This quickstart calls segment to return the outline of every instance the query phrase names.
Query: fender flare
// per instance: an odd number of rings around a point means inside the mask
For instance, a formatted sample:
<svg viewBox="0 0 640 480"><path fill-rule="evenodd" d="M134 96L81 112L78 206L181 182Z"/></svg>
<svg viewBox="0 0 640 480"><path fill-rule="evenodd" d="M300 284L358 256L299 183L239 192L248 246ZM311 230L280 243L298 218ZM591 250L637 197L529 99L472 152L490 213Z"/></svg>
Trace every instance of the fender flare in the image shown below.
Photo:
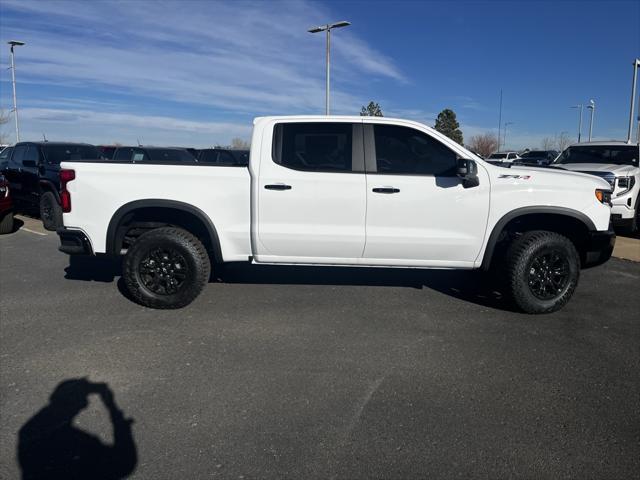
<svg viewBox="0 0 640 480"><path fill-rule="evenodd" d="M118 228L126 215L143 208L164 208L186 212L194 216L206 227L212 249L215 262L223 262L223 257L218 234L215 226L207 215L200 209L192 205L182 202L172 200L160 199L146 199L129 202L123 205L114 213L109 223L106 236L106 254L119 255L120 251L115 251L116 245L120 245L122 238L118 243Z"/></svg>
<svg viewBox="0 0 640 480"><path fill-rule="evenodd" d="M496 222L489 236L482 260L481 269L488 270L491 262L498 239L504 228L509 222L519 217L534 214L550 214L570 217L580 221L584 224L588 231L595 231L596 227L592 220L582 212L572 209L564 207L548 206L531 206L518 208L507 213Z"/></svg>
<svg viewBox="0 0 640 480"><path fill-rule="evenodd" d="M51 191L55 198L59 205L61 202L60 197L58 189L55 185L51 180L43 179L39 179L40 195L44 194L46 192Z"/></svg>

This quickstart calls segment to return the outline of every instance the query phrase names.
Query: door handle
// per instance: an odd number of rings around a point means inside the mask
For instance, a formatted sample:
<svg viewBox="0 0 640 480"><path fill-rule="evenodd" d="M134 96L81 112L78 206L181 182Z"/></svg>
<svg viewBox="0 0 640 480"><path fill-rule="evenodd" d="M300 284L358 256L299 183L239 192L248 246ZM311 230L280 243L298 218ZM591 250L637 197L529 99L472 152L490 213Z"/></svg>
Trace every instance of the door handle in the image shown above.
<svg viewBox="0 0 640 480"><path fill-rule="evenodd" d="M392 187L377 187L379 188L374 188L371 190L375 193L391 194L400 192L400 189Z"/></svg>
<svg viewBox="0 0 640 480"><path fill-rule="evenodd" d="M281 183L277 183L279 184L268 184L263 188L270 190L281 190L279 191L286 190L290 190L292 187L288 185Z"/></svg>

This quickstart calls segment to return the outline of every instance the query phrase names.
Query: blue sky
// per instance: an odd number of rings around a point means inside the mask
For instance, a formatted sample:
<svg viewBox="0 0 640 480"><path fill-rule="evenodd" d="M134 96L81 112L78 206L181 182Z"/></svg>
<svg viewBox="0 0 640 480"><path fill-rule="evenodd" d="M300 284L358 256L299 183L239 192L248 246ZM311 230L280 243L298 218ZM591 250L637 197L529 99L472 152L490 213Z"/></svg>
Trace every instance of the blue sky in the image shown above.
<svg viewBox="0 0 640 480"><path fill-rule="evenodd" d="M228 142L233 137L249 138L252 118L258 115L324 113L324 35L305 33L309 27L329 21L348 20L353 25L335 32L332 38L332 114L356 114L370 99L380 102L385 115L411 118L432 125L438 112L446 107L456 110L465 138L486 131L497 131L499 92L503 90L503 122L510 122L507 147L537 147L543 138L566 132L575 137L578 113L569 106L596 100L595 138L625 138L627 124L633 59L640 56L640 1L550 1L430 2L408 1L264 1L260 2L166 1L56 1L0 0L0 41L19 39L28 44L15 50L22 139L70 140L97 143L133 143L205 146ZM0 103L6 112L12 108L8 48L1 46ZM12 122L3 131L13 139ZM585 109L583 133L588 129L588 117Z"/></svg>

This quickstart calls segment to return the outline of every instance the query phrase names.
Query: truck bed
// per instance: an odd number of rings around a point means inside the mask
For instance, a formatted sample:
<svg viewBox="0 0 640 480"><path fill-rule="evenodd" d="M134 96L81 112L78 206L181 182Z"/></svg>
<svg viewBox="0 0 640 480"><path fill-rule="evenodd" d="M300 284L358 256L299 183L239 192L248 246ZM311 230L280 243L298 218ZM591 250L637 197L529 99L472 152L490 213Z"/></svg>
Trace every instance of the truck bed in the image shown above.
<svg viewBox="0 0 640 480"><path fill-rule="evenodd" d="M75 179L66 186L71 195L72 211L64 214L64 225L71 229L80 225L81 218L82 229L92 241L92 248L94 253L105 253L108 227L104 220L112 218L119 209L131 202L152 199L159 199L187 204L200 210L209 218L216 220L215 228L225 234L219 237L225 261L244 261L251 255L250 236L250 188L251 180L248 167L228 167L202 164L168 163L148 163L135 163L127 161L83 160L63 163L62 168L75 170Z"/></svg>

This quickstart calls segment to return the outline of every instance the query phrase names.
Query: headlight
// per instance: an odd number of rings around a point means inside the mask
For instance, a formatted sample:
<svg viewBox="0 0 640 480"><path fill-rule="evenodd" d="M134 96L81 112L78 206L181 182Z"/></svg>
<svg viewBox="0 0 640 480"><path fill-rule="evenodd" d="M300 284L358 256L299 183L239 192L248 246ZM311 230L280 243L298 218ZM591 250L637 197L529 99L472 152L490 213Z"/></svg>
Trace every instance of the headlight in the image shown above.
<svg viewBox="0 0 640 480"><path fill-rule="evenodd" d="M622 189L616 195L619 196L626 193L632 189L635 183L635 177L618 177L616 180L618 189Z"/></svg>
<svg viewBox="0 0 640 480"><path fill-rule="evenodd" d="M611 191L609 190L597 189L595 191L595 195L598 201L611 207L612 206L611 199Z"/></svg>
<svg viewBox="0 0 640 480"><path fill-rule="evenodd" d="M3 197L7 197L9 193L9 188L6 186L0 186L0 198Z"/></svg>

